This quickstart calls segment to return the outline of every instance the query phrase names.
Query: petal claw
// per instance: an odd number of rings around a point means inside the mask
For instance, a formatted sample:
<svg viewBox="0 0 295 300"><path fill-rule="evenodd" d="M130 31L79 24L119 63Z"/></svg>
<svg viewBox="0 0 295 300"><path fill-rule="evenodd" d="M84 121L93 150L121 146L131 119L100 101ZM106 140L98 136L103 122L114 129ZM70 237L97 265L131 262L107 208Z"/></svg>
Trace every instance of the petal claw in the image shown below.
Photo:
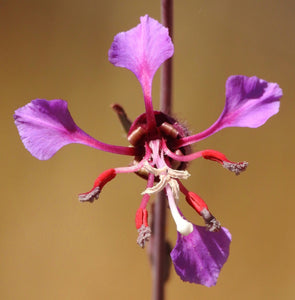
<svg viewBox="0 0 295 300"><path fill-rule="evenodd" d="M280 99L282 96L282 90L277 83L268 82L255 76L250 77L238 75L228 77L226 84L226 100L224 109L217 121L214 124L204 131L192 136L185 137L179 140L178 147L183 147L187 145L190 145L204 139L226 127L243 127L256 128L262 126L269 118L278 113L280 105Z"/></svg>
<svg viewBox="0 0 295 300"><path fill-rule="evenodd" d="M125 155L134 155L134 148L129 147L117 146L103 143L93 138L77 126L72 117L68 109L68 106L66 101L59 99L48 101L44 99L37 99L16 110L14 115L15 123L19 132L19 134L25 147L32 155L41 160L45 160L49 159L59 150L63 147L69 144L76 143L83 144L103 151Z"/></svg>

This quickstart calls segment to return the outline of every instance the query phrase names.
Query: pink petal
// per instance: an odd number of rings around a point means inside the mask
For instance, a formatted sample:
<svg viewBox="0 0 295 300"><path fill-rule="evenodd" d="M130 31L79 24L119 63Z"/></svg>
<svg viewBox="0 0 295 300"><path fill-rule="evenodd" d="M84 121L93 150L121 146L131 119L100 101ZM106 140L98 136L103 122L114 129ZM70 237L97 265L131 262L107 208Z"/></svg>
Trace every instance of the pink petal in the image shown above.
<svg viewBox="0 0 295 300"><path fill-rule="evenodd" d="M152 98L151 93L153 76L162 63L173 55L174 47L167 29L158 22L146 15L140 18L140 24L128 31L120 33L116 35L109 51L109 61L116 66L127 68L134 73L142 86L146 110L148 127L156 126L153 111Z"/></svg>
<svg viewBox="0 0 295 300"><path fill-rule="evenodd" d="M262 125L272 116L279 112L280 100L282 96L282 91L277 83L270 83L254 76L252 77L248 77L240 75L229 77L226 83L226 101L224 109L217 121L208 129L198 134L181 139L180 145L182 146L197 142L213 134L226 127L245 127L256 128Z"/></svg>
<svg viewBox="0 0 295 300"><path fill-rule="evenodd" d="M147 84L151 84L152 79L155 73L162 63L173 55L174 49L173 44L169 36L168 29L163 26L157 21L147 15L140 18L140 24L126 32L122 32L116 35L109 51L109 61L116 66L127 68L133 72L141 83L143 87Z"/></svg>
<svg viewBox="0 0 295 300"><path fill-rule="evenodd" d="M282 91L277 83L269 83L254 76L249 78L245 76L233 76L229 77L226 83L226 102L224 110L220 118L221 127L228 127L232 126L239 127L245 127L256 128L262 125L272 116L279 112L280 100L282 96Z"/></svg>
<svg viewBox="0 0 295 300"><path fill-rule="evenodd" d="M98 141L93 138L80 129L74 122L67 107L67 102L62 100L53 100L49 101L42 99L37 99L22 107L16 110L14 115L15 123L25 147L32 155L41 160L46 160L52 157L59 149L68 144L73 143L78 143L87 145L104 151L128 155L133 155L133 148L108 145Z"/></svg>

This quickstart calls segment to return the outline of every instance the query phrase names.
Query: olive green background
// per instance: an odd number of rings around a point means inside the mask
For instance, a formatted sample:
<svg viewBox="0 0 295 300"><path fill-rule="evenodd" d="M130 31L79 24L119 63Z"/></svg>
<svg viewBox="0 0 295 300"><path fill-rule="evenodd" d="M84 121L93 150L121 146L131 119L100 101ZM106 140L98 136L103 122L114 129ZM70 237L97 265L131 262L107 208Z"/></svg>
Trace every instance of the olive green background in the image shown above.
<svg viewBox="0 0 295 300"><path fill-rule="evenodd" d="M160 20L160 1L96 1L92 0L10 1L0 0L0 100L1 159L0 246L0 299L151 299L151 272L146 252L136 245L137 234L134 223L134 216L146 183L133 174L121 175L105 187L99 200L92 204L80 204L76 194L89 190L98 174L107 168L125 166L130 162L130 158L102 152L80 145L66 146L48 161L40 161L31 156L22 145L12 119L14 110L37 98L55 99L60 98L67 100L73 117L81 128L103 142L127 145L124 134L109 104L117 102L122 104L132 119L144 111L142 92L136 78L130 71L115 67L108 62L107 52L116 33L130 29L139 23L139 16L147 14ZM237 128L226 129L198 144L195 149L211 148L223 152L232 160L249 160L248 171L238 177L212 162L197 160L190 167L191 176L185 184L204 198L215 215L231 231L233 238L230 256L221 273L216 287L209 288L182 282L172 269L166 289L167 299L295 299L294 179L295 51L294 1L175 0L174 108L175 116L186 123L194 134L205 129L217 119L224 106L224 87L227 77L234 74L255 75L266 80L279 83L284 93L280 112L259 129ZM202 224L199 217L182 199L180 205L186 217L194 223ZM173 245L176 238L175 224L168 213L167 232ZM159 72L154 79L153 95L155 109L159 102Z"/></svg>

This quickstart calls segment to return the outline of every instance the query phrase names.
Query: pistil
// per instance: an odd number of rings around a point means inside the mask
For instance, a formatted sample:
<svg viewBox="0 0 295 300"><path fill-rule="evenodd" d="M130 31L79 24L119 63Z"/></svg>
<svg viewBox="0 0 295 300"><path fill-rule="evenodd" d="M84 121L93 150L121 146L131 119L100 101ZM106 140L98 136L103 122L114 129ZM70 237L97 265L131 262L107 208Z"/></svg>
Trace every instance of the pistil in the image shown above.
<svg viewBox="0 0 295 300"><path fill-rule="evenodd" d="M172 216L176 224L177 230L180 233L185 236L189 234L193 231L193 225L182 217L179 212L178 208L175 202L175 198L173 194L172 190L170 186L167 186L166 189L168 200L169 205Z"/></svg>

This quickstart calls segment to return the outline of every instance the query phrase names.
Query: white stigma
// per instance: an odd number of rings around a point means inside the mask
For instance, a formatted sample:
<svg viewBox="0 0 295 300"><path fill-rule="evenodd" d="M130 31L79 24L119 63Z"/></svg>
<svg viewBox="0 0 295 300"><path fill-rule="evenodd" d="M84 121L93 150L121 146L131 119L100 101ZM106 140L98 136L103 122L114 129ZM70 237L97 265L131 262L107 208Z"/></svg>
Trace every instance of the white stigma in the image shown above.
<svg viewBox="0 0 295 300"><path fill-rule="evenodd" d="M177 231L183 235L189 235L193 230L193 224L183 218L180 214L176 204L175 201L176 197L175 199L174 194L173 188L170 187L170 186L166 187L166 188L168 199L170 209L171 213L176 225Z"/></svg>
<svg viewBox="0 0 295 300"><path fill-rule="evenodd" d="M179 187L178 180L187 179L190 175L187 170L176 170L171 168L167 166L164 156L164 152L160 149L161 141L159 140L152 140L149 144L151 151L151 159L145 162L142 169L147 171L155 176L159 178L159 182L153 186L146 189L146 190L141 193L151 195L155 193L159 192L165 188L167 194L170 210L173 218L176 224L177 230L180 234L185 235L190 234L193 230L193 225L182 217L175 202L179 200Z"/></svg>
<svg viewBox="0 0 295 300"><path fill-rule="evenodd" d="M176 222L177 227L177 231L183 235L186 236L190 234L193 230L193 225L189 222L181 217L180 216L181 220L179 219L177 223Z"/></svg>
<svg viewBox="0 0 295 300"><path fill-rule="evenodd" d="M155 168L151 166L148 162L145 162L143 168L152 174L159 177L159 182L155 185L153 187L147 188L144 192L143 190L142 194L147 194L151 195L161 191L162 190L169 184L171 187L173 191L174 197L178 199L179 187L178 182L174 179L187 179L190 175L188 171L186 170L176 170L172 169L167 166L165 166L161 168Z"/></svg>
<svg viewBox="0 0 295 300"><path fill-rule="evenodd" d="M161 175L159 176L160 180L157 184L152 187L148 188L140 194L142 194L142 195L146 194L151 195L156 193L159 192L164 189L167 184L168 184L171 179L170 176Z"/></svg>

